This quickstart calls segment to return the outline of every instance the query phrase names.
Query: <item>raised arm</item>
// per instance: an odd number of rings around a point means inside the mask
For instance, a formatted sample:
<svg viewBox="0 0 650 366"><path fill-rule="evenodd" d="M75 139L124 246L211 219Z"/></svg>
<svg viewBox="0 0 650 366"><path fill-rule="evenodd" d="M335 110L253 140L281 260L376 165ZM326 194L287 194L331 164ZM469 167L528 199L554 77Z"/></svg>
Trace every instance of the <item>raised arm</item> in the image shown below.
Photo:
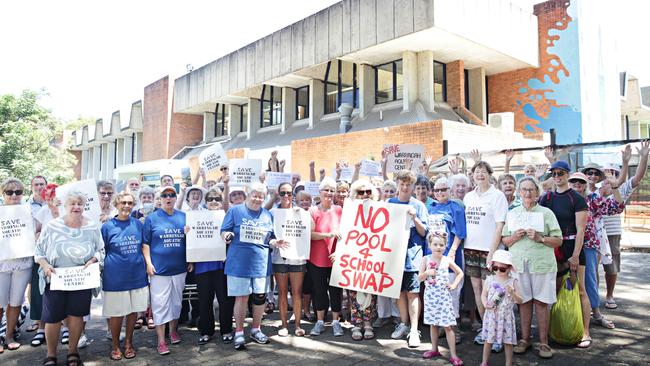
<svg viewBox="0 0 650 366"><path fill-rule="evenodd" d="M635 188L638 186L645 175L647 170L648 161L648 157L650 150L650 140L645 140L641 142L641 149L636 148L639 155L639 164L636 172L633 178L632 183L632 187Z"/></svg>
<svg viewBox="0 0 650 366"><path fill-rule="evenodd" d="M515 154L513 150L506 150L505 153L505 157L504 174L509 174L511 161Z"/></svg>
<svg viewBox="0 0 650 366"><path fill-rule="evenodd" d="M313 160L309 162L309 181L314 182L316 181L315 166L315 160L314 162Z"/></svg>

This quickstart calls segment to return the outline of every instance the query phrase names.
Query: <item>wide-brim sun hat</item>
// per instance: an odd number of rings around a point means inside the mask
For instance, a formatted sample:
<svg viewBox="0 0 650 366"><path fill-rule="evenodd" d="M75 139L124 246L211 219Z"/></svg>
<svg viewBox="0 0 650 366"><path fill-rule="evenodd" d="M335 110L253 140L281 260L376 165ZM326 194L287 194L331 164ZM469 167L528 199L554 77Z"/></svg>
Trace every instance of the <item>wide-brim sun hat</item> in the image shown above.
<svg viewBox="0 0 650 366"><path fill-rule="evenodd" d="M584 173L586 176L586 172L590 170L595 170L599 172L600 172L600 177L599 181L603 180L605 176L603 169L601 166L595 163L589 163L584 166L584 167L580 169L580 172Z"/></svg>
<svg viewBox="0 0 650 366"><path fill-rule="evenodd" d="M570 182L574 180L580 180L584 183L586 184L588 182L587 177L584 173L580 172L575 172L571 174L568 180Z"/></svg>

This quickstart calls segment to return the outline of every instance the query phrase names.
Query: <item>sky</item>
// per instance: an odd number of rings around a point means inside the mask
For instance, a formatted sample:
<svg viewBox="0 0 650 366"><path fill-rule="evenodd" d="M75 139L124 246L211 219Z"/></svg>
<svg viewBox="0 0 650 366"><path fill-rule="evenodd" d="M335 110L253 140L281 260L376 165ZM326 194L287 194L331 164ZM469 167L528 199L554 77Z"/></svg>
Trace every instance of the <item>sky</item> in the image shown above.
<svg viewBox="0 0 650 366"><path fill-rule="evenodd" d="M231 1L185 0L181 1L159 0L121 0L103 1L59 0L22 0L0 2L0 33L2 40L0 55L0 94L19 93L25 89L46 89L49 95L43 99L43 104L52 110L55 116L63 120L74 119L79 116L107 119L113 111L142 98L143 87L169 74L176 78L186 72L186 65L190 64L197 68L339 1L335 0L245 0ZM642 43L650 7L650 0L617 0L616 8L607 0L589 0L590 5L612 7L611 29L616 33L619 71L626 70L640 79L642 85L650 85L650 49ZM540 2L536 0L512 0L524 4Z"/></svg>

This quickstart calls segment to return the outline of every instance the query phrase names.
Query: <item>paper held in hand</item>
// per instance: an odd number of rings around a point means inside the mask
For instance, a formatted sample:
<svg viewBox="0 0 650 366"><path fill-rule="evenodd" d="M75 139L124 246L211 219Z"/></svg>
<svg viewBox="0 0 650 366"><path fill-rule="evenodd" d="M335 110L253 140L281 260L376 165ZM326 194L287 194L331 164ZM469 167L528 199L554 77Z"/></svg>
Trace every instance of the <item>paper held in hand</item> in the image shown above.
<svg viewBox="0 0 650 366"><path fill-rule="evenodd" d="M261 181L259 179L262 168L262 160L258 159L231 159L229 169L230 180L229 184L232 186L247 186L253 183Z"/></svg>
<svg viewBox="0 0 650 366"><path fill-rule="evenodd" d="M56 273L52 273L50 284L50 290L56 290L71 291L100 288L100 276L99 263L94 263L85 268L82 266L62 268L55 268Z"/></svg>
<svg viewBox="0 0 650 366"><path fill-rule="evenodd" d="M203 168L206 173L219 169L223 165L228 164L228 159L224 150L221 143L216 143L202 151L199 156L199 161L201 168Z"/></svg>
<svg viewBox="0 0 650 366"><path fill-rule="evenodd" d="M285 183L292 183L292 173L276 172L272 172L268 171L270 172L266 172L266 182L268 189L277 190L280 184Z"/></svg>
<svg viewBox="0 0 650 366"><path fill-rule="evenodd" d="M543 213L539 212L523 212L521 211L517 212L509 211L507 217L507 228L510 232L514 232L520 229L533 229L537 232L544 233L544 220Z"/></svg>
<svg viewBox="0 0 650 366"><path fill-rule="evenodd" d="M305 260L309 259L311 242L311 217L308 211L301 209L295 209L275 209L272 211L274 218L274 231L277 239L281 239L289 242L289 247L285 249L280 249L281 257L288 259Z"/></svg>
<svg viewBox="0 0 650 366"><path fill-rule="evenodd" d="M11 205L0 206L0 260L6 260L33 256L35 248L35 241L33 223L31 212L31 207L27 204Z"/></svg>
<svg viewBox="0 0 650 366"><path fill-rule="evenodd" d="M376 161L370 160L363 160L361 163L360 172L358 173L362 176L371 176L369 177L377 176L381 176L381 163Z"/></svg>
<svg viewBox="0 0 650 366"><path fill-rule="evenodd" d="M305 182L305 191L311 195L312 199L320 194L320 182Z"/></svg>
<svg viewBox="0 0 650 366"><path fill-rule="evenodd" d="M190 231L186 234L186 258L187 262L195 262L222 261L226 259L226 246L221 237L220 232L223 219L225 215L224 210L203 210L199 211L186 211L186 225L190 227Z"/></svg>

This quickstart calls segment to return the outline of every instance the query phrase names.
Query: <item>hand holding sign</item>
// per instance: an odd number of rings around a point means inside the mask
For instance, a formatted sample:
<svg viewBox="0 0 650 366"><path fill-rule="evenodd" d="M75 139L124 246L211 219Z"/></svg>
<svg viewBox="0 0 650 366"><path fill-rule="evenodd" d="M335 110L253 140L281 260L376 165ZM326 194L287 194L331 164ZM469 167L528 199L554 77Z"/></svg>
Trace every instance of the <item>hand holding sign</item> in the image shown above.
<svg viewBox="0 0 650 366"><path fill-rule="evenodd" d="M387 162L387 172L398 172L402 170L410 170L407 166L410 159L412 166L420 167L424 159L424 146L413 144L393 144L391 145L384 145L383 156L386 156Z"/></svg>
<svg viewBox="0 0 650 366"><path fill-rule="evenodd" d="M222 166L228 164L228 160L224 150L220 143L216 143L202 151L199 156L199 160L200 166L206 172L210 172L218 169Z"/></svg>
<svg viewBox="0 0 650 366"><path fill-rule="evenodd" d="M74 291L78 290L93 289L100 287L100 276L99 263L93 263L87 266L83 266L59 268L55 271L52 271L50 282L50 289L53 290Z"/></svg>
<svg viewBox="0 0 650 366"><path fill-rule="evenodd" d="M304 260L309 258L311 242L311 218L308 212L297 207L296 209L273 209L272 213L274 217L274 232L279 241L287 244L279 247L282 258Z"/></svg>
<svg viewBox="0 0 650 366"><path fill-rule="evenodd" d="M361 163L359 174L363 176L371 176L369 177L377 176L381 176L381 164L378 162L371 160L362 160Z"/></svg>

